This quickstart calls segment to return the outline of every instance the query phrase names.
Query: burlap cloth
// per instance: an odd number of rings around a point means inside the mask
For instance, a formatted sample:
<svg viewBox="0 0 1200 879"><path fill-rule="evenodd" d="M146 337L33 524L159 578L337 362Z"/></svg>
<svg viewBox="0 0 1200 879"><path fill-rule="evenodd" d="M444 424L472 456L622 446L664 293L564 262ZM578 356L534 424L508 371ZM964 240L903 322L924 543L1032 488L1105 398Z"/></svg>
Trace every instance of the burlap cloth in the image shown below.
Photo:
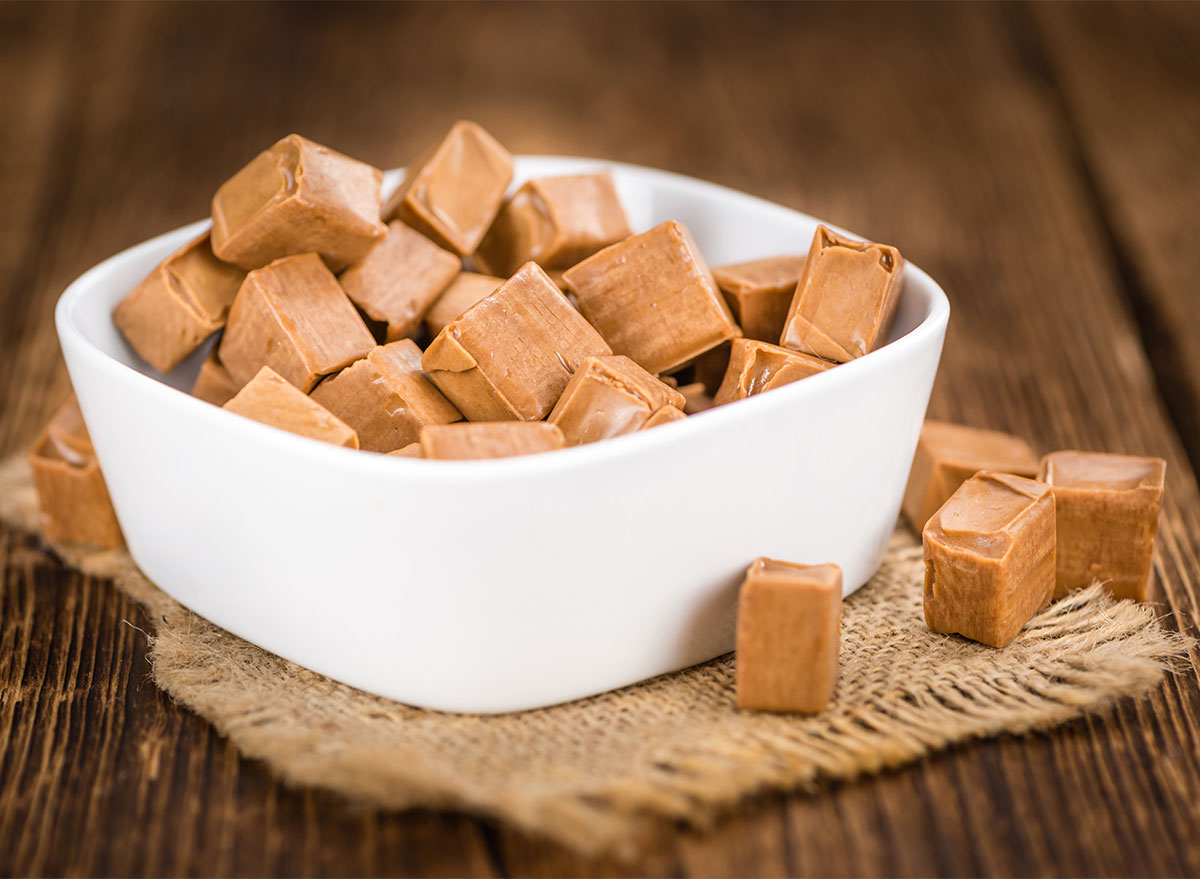
<svg viewBox="0 0 1200 879"><path fill-rule="evenodd" d="M734 704L734 659L728 656L621 690L556 707L500 716L462 716L419 710L355 690L265 652L191 613L143 577L126 552L54 546L64 561L91 576L108 578L143 606L155 630L148 643L155 682L175 699L207 719L248 757L262 759L287 782L331 789L354 801L390 808L450 808L495 817L583 852L633 855L653 819L675 819L701 826L744 797L768 789L807 789L821 779L844 779L902 764L968 739L1044 729L1148 691L1193 642L1164 628L1147 606L1113 601L1097 586L1074 593L1040 613L1011 646L1000 651L928 631L922 619L922 552L911 534L899 529L873 581L846 600L840 674L835 702L819 717L742 713ZM0 517L21 529L37 530L36 501L23 459L0 463Z"/></svg>

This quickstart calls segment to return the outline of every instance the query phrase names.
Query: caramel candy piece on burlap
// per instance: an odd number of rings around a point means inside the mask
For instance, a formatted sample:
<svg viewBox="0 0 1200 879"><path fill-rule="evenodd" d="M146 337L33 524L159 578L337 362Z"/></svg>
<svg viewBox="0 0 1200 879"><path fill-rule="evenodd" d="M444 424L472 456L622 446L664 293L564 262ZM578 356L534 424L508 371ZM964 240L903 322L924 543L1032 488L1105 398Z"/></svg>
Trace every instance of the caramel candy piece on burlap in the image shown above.
<svg viewBox="0 0 1200 879"><path fill-rule="evenodd" d="M537 265L529 262L499 288L445 326L425 351L421 364L438 388L472 421L540 420L550 412L576 369L588 357L612 354L604 340L571 305Z"/></svg>
<svg viewBox="0 0 1200 879"><path fill-rule="evenodd" d="M659 408L644 422L641 429L647 429L671 422L681 420L687 417L686 413L680 408L674 405L667 405Z"/></svg>
<svg viewBox="0 0 1200 879"><path fill-rule="evenodd" d="M1038 475L1038 457L1028 443L1018 437L1002 432L931 420L926 420L922 427L903 501L902 510L915 531L921 532L928 520L965 481L981 470L991 470L1031 478Z"/></svg>
<svg viewBox="0 0 1200 879"><path fill-rule="evenodd" d="M423 457L430 459L479 459L511 457L565 448L565 440L561 430L555 425L544 422L505 421L464 423L422 428L420 441Z"/></svg>
<svg viewBox="0 0 1200 879"><path fill-rule="evenodd" d="M864 355L884 342L893 322L900 297L904 260L894 247L850 239L819 225L815 234L808 258L790 306L780 345L837 362L844 362Z"/></svg>
<svg viewBox="0 0 1200 879"><path fill-rule="evenodd" d="M29 462L40 509L40 521L47 540L57 542L75 542L107 547L121 547L123 539L93 447L76 400L72 394L43 430L28 455Z"/></svg>
<svg viewBox="0 0 1200 879"><path fill-rule="evenodd" d="M400 221L389 222L387 236L363 257L346 268L339 277L340 284L352 301L371 319L385 324L387 341L411 337L416 333L427 310L458 274L461 268L461 258L437 245Z"/></svg>
<svg viewBox="0 0 1200 879"><path fill-rule="evenodd" d="M712 398L704 384L700 382L693 382L679 387L678 389L685 399L683 410L686 414L691 415L712 408L714 404Z"/></svg>
<svg viewBox="0 0 1200 879"><path fill-rule="evenodd" d="M431 335L436 336L446 325L460 316L472 306L495 291L504 282L504 278L470 272L461 272L439 296L425 314L425 324Z"/></svg>
<svg viewBox="0 0 1200 879"><path fill-rule="evenodd" d="M759 557L749 568L739 594L736 649L736 684L738 707L769 711L819 713L832 697L838 676L842 598L842 573L835 564L808 566Z"/></svg>
<svg viewBox="0 0 1200 879"><path fill-rule="evenodd" d="M461 420L461 414L429 380L421 368L421 351L412 340L405 339L375 348L364 358L323 382L311 392L311 397L355 430L362 450L389 452L418 441L421 427L431 424L443 424Z"/></svg>
<svg viewBox="0 0 1200 879"><path fill-rule="evenodd" d="M1055 506L1053 493L1047 484L1009 474L984 471L969 478L924 526L923 538L925 564L924 613L928 627L936 633L955 633L996 648L1009 644L1034 614L1048 604L1054 592L1055 552Z"/></svg>
<svg viewBox="0 0 1200 879"><path fill-rule="evenodd" d="M237 394L221 408L264 424L316 440L357 449L360 445L355 431L332 413L298 389L268 366L264 366Z"/></svg>
<svg viewBox="0 0 1200 879"><path fill-rule="evenodd" d="M478 124L468 121L458 121L438 145L410 165L404 181L388 201L383 211L384 220L401 219L439 244L464 256L474 252L496 217L513 171L512 156Z"/></svg>
<svg viewBox="0 0 1200 879"><path fill-rule="evenodd" d="M713 400L713 405L721 405L777 388L833 368L837 364L812 356L753 339L735 339L732 344L731 356L725 377Z"/></svg>
<svg viewBox="0 0 1200 879"><path fill-rule="evenodd" d="M807 260L807 256L780 256L712 268L713 275L745 337L775 343L779 341L796 287Z"/></svg>
<svg viewBox="0 0 1200 879"><path fill-rule="evenodd" d="M1164 486L1166 462L1160 458L1085 452L1068 450L1051 453L1042 459L1039 478L1051 486L1055 499L1057 531L1056 599L1072 589L1089 585L1094 580L1100 580L1114 597L1146 601L1152 572L1152 559Z"/></svg>
<svg viewBox="0 0 1200 879"><path fill-rule="evenodd" d="M221 262L212 253L209 234L205 233L170 255L117 304L113 312L114 323L141 358L161 372L168 372L195 350L211 335L224 325L231 304L246 273L237 267Z"/></svg>
<svg viewBox="0 0 1200 879"><path fill-rule="evenodd" d="M740 333L725 302L686 227L672 220L604 249L564 272L564 280L577 299L582 313L616 352L630 357L652 374L670 372Z"/></svg>
<svg viewBox="0 0 1200 879"><path fill-rule="evenodd" d="M528 261L534 261L548 271L567 268L603 248L622 240L631 234L627 218L619 200L610 173L536 179L526 182L503 207L473 257L477 265L494 274L508 275Z"/></svg>
<svg viewBox="0 0 1200 879"><path fill-rule="evenodd" d="M419 458L423 457L423 451L420 442L414 442L397 449L393 450L386 453L387 455L399 457Z"/></svg>
<svg viewBox="0 0 1200 879"><path fill-rule="evenodd" d="M382 174L379 170L293 133L257 156L218 189L212 200L212 249L219 258L248 270L259 268L281 257L306 252L317 252L335 272L365 255L387 232L380 218Z"/></svg>
<svg viewBox="0 0 1200 879"><path fill-rule="evenodd" d="M642 428L647 420L660 408L670 405L681 407L686 403L683 395L646 371L629 358L622 355L586 358L575 372L546 420L561 427L568 445L579 445L634 432Z"/></svg>
<svg viewBox="0 0 1200 879"><path fill-rule="evenodd" d="M218 355L235 383L246 383L266 364L301 390L308 392L321 376L335 372L366 355L376 343L334 276L317 255L309 253L279 259L267 266L249 273L233 304Z"/></svg>
<svg viewBox="0 0 1200 879"><path fill-rule="evenodd" d="M215 346L201 366L191 392L192 396L221 407L238 392L241 386L233 380L217 356L217 350Z"/></svg>

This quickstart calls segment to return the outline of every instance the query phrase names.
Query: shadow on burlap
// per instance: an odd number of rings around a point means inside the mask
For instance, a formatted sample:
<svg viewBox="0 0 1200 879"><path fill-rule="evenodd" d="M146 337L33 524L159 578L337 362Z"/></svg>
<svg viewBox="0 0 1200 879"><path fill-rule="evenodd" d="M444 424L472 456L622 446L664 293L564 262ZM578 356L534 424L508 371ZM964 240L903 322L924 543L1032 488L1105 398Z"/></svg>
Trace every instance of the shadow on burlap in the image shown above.
<svg viewBox="0 0 1200 879"><path fill-rule="evenodd" d="M390 808L445 808L492 816L587 854L635 855L651 819L674 819L701 827L741 799L764 789L811 789L819 779L844 779L896 766L968 739L1044 729L1148 691L1193 642L1162 627L1149 607L1112 600L1096 586L1074 593L1038 615L1012 645L1002 651L930 632L922 621L922 549L903 528L895 534L882 567L845 605L840 679L834 703L817 718L742 712L734 704L734 660L729 656L617 691L551 708L499 716L453 715L416 709L355 690L272 655L218 628L184 608L143 577L126 552L55 546L65 562L92 576L106 577L143 606L155 628L149 650L156 684L212 723L247 756L263 760L287 782L333 790L354 801ZM36 501L23 459L0 463L0 517L22 529L37 530Z"/></svg>

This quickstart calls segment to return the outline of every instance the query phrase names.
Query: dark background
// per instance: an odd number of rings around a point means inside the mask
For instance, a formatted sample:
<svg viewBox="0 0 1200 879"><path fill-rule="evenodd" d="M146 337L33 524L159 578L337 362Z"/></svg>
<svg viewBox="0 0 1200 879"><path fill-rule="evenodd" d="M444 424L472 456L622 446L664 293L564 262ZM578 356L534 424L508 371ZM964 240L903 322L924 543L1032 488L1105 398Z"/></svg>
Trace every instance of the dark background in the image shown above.
<svg viewBox="0 0 1200 879"><path fill-rule="evenodd" d="M315 5L5 5L0 15L0 453L21 451L68 390L50 317L56 296L79 272L116 251L206 214L212 190L260 149L292 130L384 168L404 164L460 116L478 120L514 152L607 156L708 178L800 209L896 246L943 283L955 309L931 415L1018 432L1044 450L1075 447L1164 455L1170 474L1156 564L1160 604L1171 625L1196 633L1200 497L1194 474L1200 437L1200 5ZM384 814L347 806L328 794L289 790L149 684L141 612L109 586L67 571L30 536L0 529L0 874L360 874L581 875L626 871L669 875L884 874L1200 874L1200 710L1196 655L1149 698L1047 734L977 743L865 781L752 800L707 832L665 827L642 863L589 863L492 822L444 814Z"/></svg>

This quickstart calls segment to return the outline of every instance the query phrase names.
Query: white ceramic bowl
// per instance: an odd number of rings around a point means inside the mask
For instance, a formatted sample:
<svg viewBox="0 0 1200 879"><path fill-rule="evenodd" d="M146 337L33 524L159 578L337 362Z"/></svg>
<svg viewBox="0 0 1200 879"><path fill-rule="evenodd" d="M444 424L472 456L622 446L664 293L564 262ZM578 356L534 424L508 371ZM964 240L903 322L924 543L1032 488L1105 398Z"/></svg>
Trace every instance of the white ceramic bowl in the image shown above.
<svg viewBox="0 0 1200 879"><path fill-rule="evenodd" d="M643 433L554 453L492 461L448 462L398 458L342 449L266 427L187 396L204 350L164 377L140 361L114 328L110 310L159 260L207 226L201 221L113 256L75 281L57 303L56 324L67 365L132 556L149 578L196 613L274 653L348 684L413 705L460 712L500 712L538 707L593 694L697 663L732 650L738 582L756 556L841 565L847 593L863 584L878 566L893 528L941 351L949 310L945 294L926 273L909 264L892 342L863 358L783 388ZM710 183L654 170L588 159L526 156L517 160L516 179L611 169L635 231L672 218L685 222L711 265L808 249L816 219Z"/></svg>

